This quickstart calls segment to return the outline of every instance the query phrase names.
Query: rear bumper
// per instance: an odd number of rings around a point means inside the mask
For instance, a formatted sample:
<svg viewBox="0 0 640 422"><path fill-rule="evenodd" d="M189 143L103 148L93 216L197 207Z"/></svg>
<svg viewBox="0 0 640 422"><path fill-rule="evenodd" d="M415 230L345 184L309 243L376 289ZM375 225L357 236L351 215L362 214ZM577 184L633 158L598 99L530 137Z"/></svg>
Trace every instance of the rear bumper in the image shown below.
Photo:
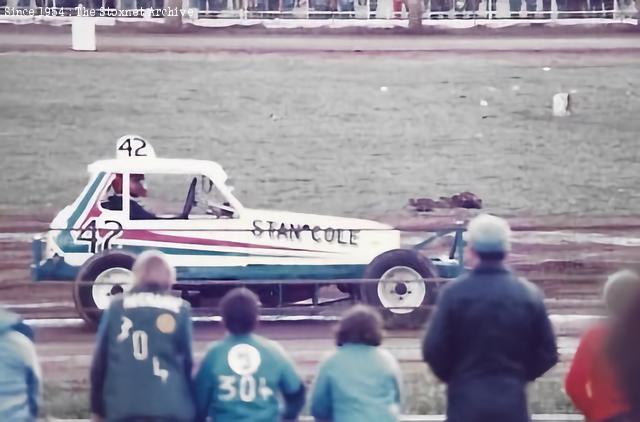
<svg viewBox="0 0 640 422"><path fill-rule="evenodd" d="M435 259L431 261L435 267L437 272L437 276L441 278L452 279L458 277L464 270L464 269L457 260L443 260Z"/></svg>

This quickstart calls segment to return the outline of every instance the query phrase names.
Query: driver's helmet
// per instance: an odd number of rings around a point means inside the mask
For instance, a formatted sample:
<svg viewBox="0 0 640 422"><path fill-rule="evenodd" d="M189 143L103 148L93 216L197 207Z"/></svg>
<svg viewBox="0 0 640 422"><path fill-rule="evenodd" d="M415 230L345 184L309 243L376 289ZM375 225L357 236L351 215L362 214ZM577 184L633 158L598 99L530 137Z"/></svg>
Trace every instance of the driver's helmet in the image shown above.
<svg viewBox="0 0 640 422"><path fill-rule="evenodd" d="M130 174L130 195L133 197L147 197L147 191L145 183L145 174ZM111 186L115 194L120 195L122 194L123 184L122 174L116 174Z"/></svg>

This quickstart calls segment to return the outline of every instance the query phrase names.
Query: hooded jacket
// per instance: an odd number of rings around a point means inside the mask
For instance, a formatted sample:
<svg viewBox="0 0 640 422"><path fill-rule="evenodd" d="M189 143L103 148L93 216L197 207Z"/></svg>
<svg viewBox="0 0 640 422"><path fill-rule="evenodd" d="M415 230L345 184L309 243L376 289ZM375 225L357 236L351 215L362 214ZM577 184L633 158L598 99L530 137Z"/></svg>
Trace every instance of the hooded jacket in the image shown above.
<svg viewBox="0 0 640 422"><path fill-rule="evenodd" d="M192 329L189 303L168 293L156 285L149 284L137 287L130 292L113 299L109 308L103 313L97 335L97 340L90 373L91 387L91 411L109 421L147 420L162 421L191 421L194 417L193 389L191 380L192 360Z"/></svg>
<svg viewBox="0 0 640 422"><path fill-rule="evenodd" d="M24 324L19 316L13 313L0 309L0 421L33 421L37 418L41 384L41 372L32 340L33 336L30 328Z"/></svg>

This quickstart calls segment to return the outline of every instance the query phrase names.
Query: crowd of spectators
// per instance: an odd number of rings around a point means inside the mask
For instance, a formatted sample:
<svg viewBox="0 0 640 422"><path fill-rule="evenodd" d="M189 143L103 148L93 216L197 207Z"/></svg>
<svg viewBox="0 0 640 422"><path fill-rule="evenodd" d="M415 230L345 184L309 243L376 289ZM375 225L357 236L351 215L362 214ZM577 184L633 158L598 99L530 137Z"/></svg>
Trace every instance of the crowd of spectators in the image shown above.
<svg viewBox="0 0 640 422"><path fill-rule="evenodd" d="M379 4L385 1L389 2L389 13L382 13L386 18L406 16L409 0L190 0L189 4L208 17L225 16L224 12L245 9L263 18L275 17L283 13L295 15L295 11L307 8L317 14L310 17L323 18L331 16L338 17L355 17L357 9L367 8L370 16L379 17L377 13ZM577 18L598 17L613 18L614 0L556 0L557 15L552 12L552 0L542 0L539 8L536 0L508 0L509 18L543 18L548 19L554 16L561 18ZM467 18L480 18L489 17L498 18L496 0L457 0L422 0L423 18L436 19ZM98 9L102 7L109 9L121 8L128 9L162 8L165 0L0 0L0 7L51 7L76 8L80 2L86 7ZM632 0L618 0L618 8L622 10L633 10Z"/></svg>
<svg viewBox="0 0 640 422"><path fill-rule="evenodd" d="M402 410L403 385L400 367L394 355L383 347L383 322L377 310L357 304L344 314L335 333L336 350L321 364L309 394L289 354L277 343L255 333L261 308L257 296L246 288L233 289L221 300L221 315L227 334L213 343L194 372L190 307L184 300L169 294L176 275L161 253L151 251L141 254L134 266L134 289L114 299L100 321L90 375L91 387L90 404L93 421L295 421L309 399L311 414L316 420L341 422L398 421ZM504 262L510 248L510 229L505 219L483 214L475 218L468 227L468 240L476 266L440 291L435 310L422 341L422 356L435 375L447 385L447 422L529 422L526 387L558 363L556 339L539 289L513 272ZM606 282L603 298L610 316L587 331L580 343L566 380L566 392L588 422L635 422L640 418L640 278L633 271L626 270L613 274ZM30 330L13 314L0 312L0 420L35 421L40 397L41 377Z"/></svg>

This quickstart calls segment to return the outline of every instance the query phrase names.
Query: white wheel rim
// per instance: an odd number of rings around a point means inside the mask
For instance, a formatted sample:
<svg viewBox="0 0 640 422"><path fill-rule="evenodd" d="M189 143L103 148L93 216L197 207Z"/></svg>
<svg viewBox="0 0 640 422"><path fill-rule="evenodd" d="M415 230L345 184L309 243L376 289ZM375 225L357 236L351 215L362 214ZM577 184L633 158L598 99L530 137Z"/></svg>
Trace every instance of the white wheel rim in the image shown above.
<svg viewBox="0 0 640 422"><path fill-rule="evenodd" d="M92 286L92 297L97 309L102 310L108 308L113 297L123 292L127 292L132 288L133 280L131 271L124 268L116 267L105 270L97 276Z"/></svg>
<svg viewBox="0 0 640 422"><path fill-rule="evenodd" d="M426 294L426 287L421 275L415 270L409 267L403 266L397 266L389 269L382 275L378 283L377 290L378 296L381 304L392 312L398 314L405 314L410 313L416 308L422 305Z"/></svg>

